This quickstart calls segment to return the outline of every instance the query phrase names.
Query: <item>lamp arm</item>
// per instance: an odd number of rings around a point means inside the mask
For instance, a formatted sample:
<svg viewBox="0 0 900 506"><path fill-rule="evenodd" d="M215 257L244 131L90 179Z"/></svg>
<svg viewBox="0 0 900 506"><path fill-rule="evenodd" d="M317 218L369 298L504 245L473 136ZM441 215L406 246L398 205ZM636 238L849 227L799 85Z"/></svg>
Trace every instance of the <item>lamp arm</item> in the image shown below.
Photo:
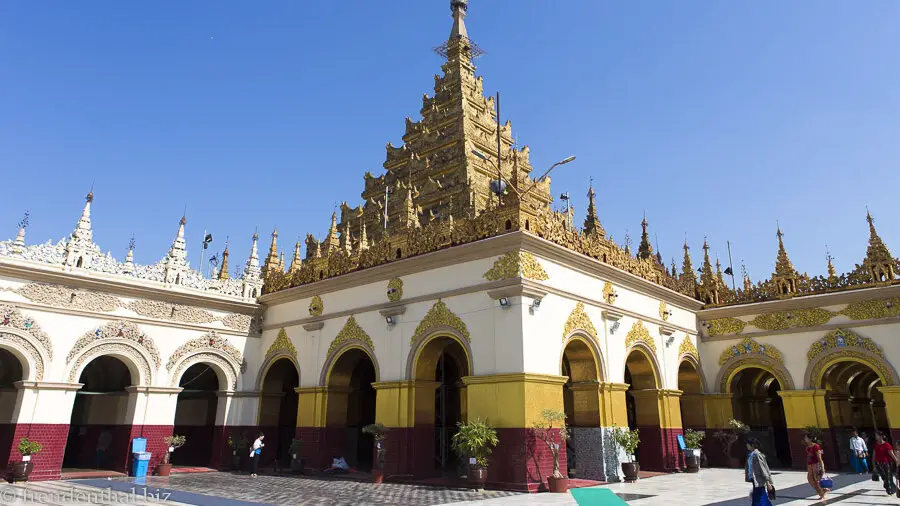
<svg viewBox="0 0 900 506"><path fill-rule="evenodd" d="M536 187L539 182L546 178L546 177L553 169L561 164L558 162L552 165L540 178L536 179L532 186L527 189L524 193L519 194L520 199L526 195L530 192Z"/></svg>

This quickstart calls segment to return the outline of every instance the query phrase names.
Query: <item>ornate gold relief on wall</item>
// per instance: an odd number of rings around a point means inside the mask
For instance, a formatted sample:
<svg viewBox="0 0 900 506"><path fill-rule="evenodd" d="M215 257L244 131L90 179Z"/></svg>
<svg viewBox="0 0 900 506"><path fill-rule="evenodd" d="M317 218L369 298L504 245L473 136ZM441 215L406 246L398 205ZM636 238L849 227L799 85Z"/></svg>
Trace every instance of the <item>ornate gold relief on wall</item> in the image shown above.
<svg viewBox="0 0 900 506"><path fill-rule="evenodd" d="M297 351L287 334L284 328L279 330L276 338L267 350L266 355L267 358L276 354L286 354L296 358L297 356Z"/></svg>
<svg viewBox="0 0 900 506"><path fill-rule="evenodd" d="M346 322L344 326L331 343L327 353L329 357L343 344L349 341L357 341L374 351L374 344L368 335L357 322L352 314Z"/></svg>
<svg viewBox="0 0 900 506"><path fill-rule="evenodd" d="M839 313L853 320L859 320L874 319L900 316L900 297L893 297L895 298L868 300L851 303Z"/></svg>
<svg viewBox="0 0 900 506"><path fill-rule="evenodd" d="M321 316L324 310L324 305L323 301L321 297L317 295L313 297L310 303L309 308L309 314L314 317Z"/></svg>
<svg viewBox="0 0 900 506"><path fill-rule="evenodd" d="M606 281L602 290L603 299L609 304L614 304L616 299L618 296L611 282Z"/></svg>
<svg viewBox="0 0 900 506"><path fill-rule="evenodd" d="M483 277L490 281L494 281L519 277L537 281L543 281L550 278L536 257L530 253L523 251L510 251L499 258L494 263L491 269L484 273Z"/></svg>
<svg viewBox="0 0 900 506"><path fill-rule="evenodd" d="M648 329L644 325L642 321L638 320L633 325L626 336L625 341L626 349L631 347L634 344L640 342L644 343L655 353L657 350L655 340L651 335Z"/></svg>
<svg viewBox="0 0 900 506"><path fill-rule="evenodd" d="M707 330L706 331L707 335L712 336L724 335L739 334L743 331L747 324L747 323L739 319L727 317L718 319L708 320L703 323Z"/></svg>
<svg viewBox="0 0 900 506"><path fill-rule="evenodd" d="M780 363L784 362L782 353L774 346L765 344L761 344L750 338L744 338L743 340L724 350L720 357L719 362L720 367L733 357L742 356L749 356L754 354L766 356Z"/></svg>
<svg viewBox="0 0 900 506"><path fill-rule="evenodd" d="M398 278L394 278L389 280L387 288L387 297L389 301L393 302L397 302L401 300L403 296L403 283L402 279Z"/></svg>
<svg viewBox="0 0 900 506"><path fill-rule="evenodd" d="M672 312L669 310L665 301L660 301L659 306L659 314L660 318L664 321L668 321L669 317L670 317Z"/></svg>
<svg viewBox="0 0 900 506"><path fill-rule="evenodd" d="M685 336L679 347L678 354L680 356L686 355L690 355L694 357L699 360L699 352L697 348L690 338L686 333Z"/></svg>
<svg viewBox="0 0 900 506"><path fill-rule="evenodd" d="M451 311L442 300L438 300L425 316L419 324L410 340L411 343L415 343L420 337L436 329L443 327L449 327L455 330L468 341L472 341L469 332L463 320Z"/></svg>
<svg viewBox="0 0 900 506"><path fill-rule="evenodd" d="M837 314L827 310L819 308L807 308L795 310L767 313L759 315L749 322L749 324L760 329L773 331L794 328L801 328L818 326L826 323Z"/></svg>
<svg viewBox="0 0 900 506"><path fill-rule="evenodd" d="M564 340L575 330L579 329L585 331L592 337L596 339L597 337L597 331L585 309L583 302L577 302L576 306L570 314L566 322L565 323L562 338Z"/></svg>

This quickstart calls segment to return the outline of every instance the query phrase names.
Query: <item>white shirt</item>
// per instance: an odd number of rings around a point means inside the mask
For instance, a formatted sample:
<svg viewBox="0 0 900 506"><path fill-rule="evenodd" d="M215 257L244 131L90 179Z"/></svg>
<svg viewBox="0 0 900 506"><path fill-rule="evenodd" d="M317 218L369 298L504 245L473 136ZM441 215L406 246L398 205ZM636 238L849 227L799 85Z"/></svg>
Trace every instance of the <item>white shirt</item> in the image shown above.
<svg viewBox="0 0 900 506"><path fill-rule="evenodd" d="M868 452L865 444L861 437L856 436L850 438L850 443L851 449L857 452Z"/></svg>
<svg viewBox="0 0 900 506"><path fill-rule="evenodd" d="M251 457L255 454L257 449L258 449L265 445L262 443L261 439L257 438L254 442L251 449L250 455Z"/></svg>

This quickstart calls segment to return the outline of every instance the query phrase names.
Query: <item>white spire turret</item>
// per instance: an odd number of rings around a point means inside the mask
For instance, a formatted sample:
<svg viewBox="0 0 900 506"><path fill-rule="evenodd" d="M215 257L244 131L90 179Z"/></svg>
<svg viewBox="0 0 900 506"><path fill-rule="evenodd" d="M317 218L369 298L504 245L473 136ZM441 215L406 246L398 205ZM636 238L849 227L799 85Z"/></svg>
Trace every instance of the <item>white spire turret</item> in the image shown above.
<svg viewBox="0 0 900 506"><path fill-rule="evenodd" d="M261 293L263 283L262 280L258 254L258 234L254 232L250 256L244 269L242 278L243 284L243 297L248 299L258 297Z"/></svg>
<svg viewBox="0 0 900 506"><path fill-rule="evenodd" d="M133 274L135 270L133 259L133 252L135 244L134 241L133 235L129 243L129 247L126 258L124 268L124 274Z"/></svg>
<svg viewBox="0 0 900 506"><path fill-rule="evenodd" d="M64 265L68 268L76 267L79 268L88 268L93 260L101 255L99 247L93 243L90 214L93 195L92 191L86 195L86 202L81 215L75 229L68 239L66 246L66 254Z"/></svg>
<svg viewBox="0 0 900 506"><path fill-rule="evenodd" d="M184 276L187 270L185 234L186 217L182 216L176 237L165 261L165 282L169 284L182 284L184 280Z"/></svg>

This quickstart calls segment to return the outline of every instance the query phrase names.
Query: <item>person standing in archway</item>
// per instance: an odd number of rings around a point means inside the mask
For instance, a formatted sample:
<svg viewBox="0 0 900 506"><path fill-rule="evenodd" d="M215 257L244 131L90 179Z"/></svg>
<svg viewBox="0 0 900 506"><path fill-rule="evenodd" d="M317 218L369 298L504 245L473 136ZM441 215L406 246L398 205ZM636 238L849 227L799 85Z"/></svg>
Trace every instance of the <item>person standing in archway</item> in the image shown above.
<svg viewBox="0 0 900 506"><path fill-rule="evenodd" d="M893 495L896 491L894 480L894 469L898 462L898 458L895 454L891 444L886 441L883 432L876 430L875 437L875 443L873 449L873 463L875 470L879 475L883 482L884 488L888 495Z"/></svg>
<svg viewBox="0 0 900 506"><path fill-rule="evenodd" d="M850 444L850 457L854 471L858 474L868 474L869 470L867 461L868 455L868 450L865 443L856 430L851 431Z"/></svg>
<svg viewBox="0 0 900 506"><path fill-rule="evenodd" d="M263 440L265 436L260 432L258 436L254 442L251 448L250 454L251 464L251 477L253 478L257 477L258 464L262 449L264 445Z"/></svg>
<svg viewBox="0 0 900 506"><path fill-rule="evenodd" d="M806 446L806 460L808 472L808 482L814 489L821 500L825 500L826 490L820 486L820 480L825 472L822 449L815 439L814 435L807 433L804 437L803 441Z"/></svg>

